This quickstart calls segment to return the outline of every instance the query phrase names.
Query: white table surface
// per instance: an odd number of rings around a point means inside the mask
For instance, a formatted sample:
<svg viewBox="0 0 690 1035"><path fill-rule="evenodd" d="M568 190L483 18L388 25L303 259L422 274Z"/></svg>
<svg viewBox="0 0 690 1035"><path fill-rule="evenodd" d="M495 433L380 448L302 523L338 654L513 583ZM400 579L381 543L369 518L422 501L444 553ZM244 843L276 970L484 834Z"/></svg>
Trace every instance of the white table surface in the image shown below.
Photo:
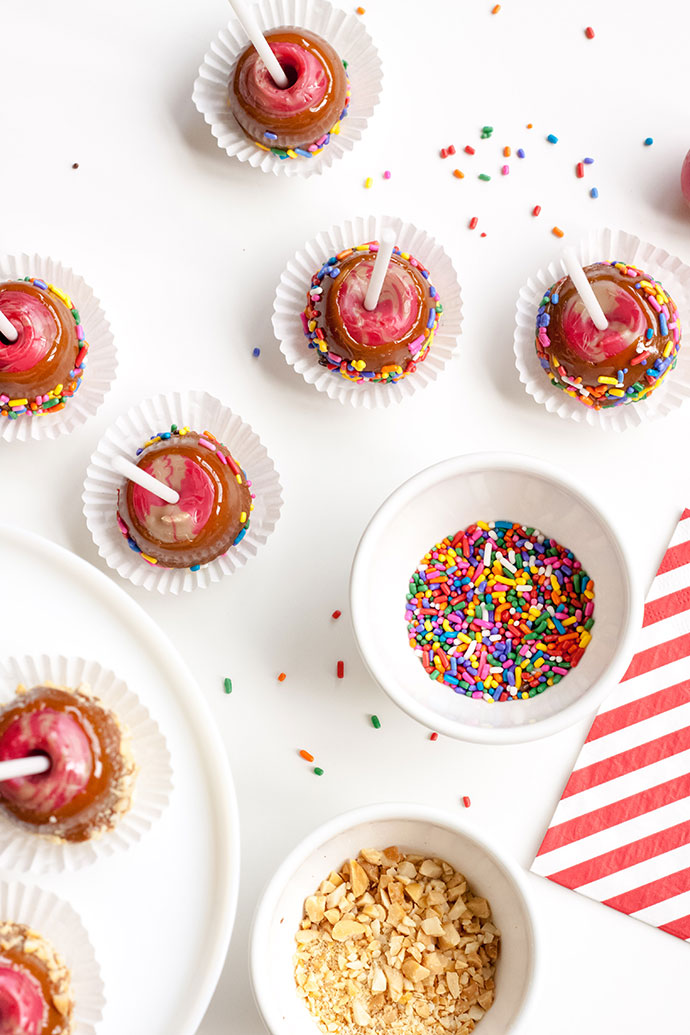
<svg viewBox="0 0 690 1035"><path fill-rule="evenodd" d="M200 1032L204 1035L258 1035L263 1030L248 986L247 939L255 898L283 856L306 832L338 811L376 799L415 800L458 811L462 794L473 799L465 818L529 866L585 733L586 724L534 745L494 748L428 741L428 733L397 710L367 675L352 639L347 616L347 577L355 544L374 509L398 483L433 461L464 451L509 448L550 460L584 480L639 562L644 581L650 579L677 517L690 500L690 475L683 451L690 409L621 436L590 430L550 415L524 394L512 361L513 304L521 282L562 248L549 229L559 224L571 243L592 226L619 225L690 260L690 216L679 195L678 172L687 146L685 48L690 12L674 0L591 3L588 8L545 0L505 0L499 15L491 16L492 0L365 0L367 24L385 60L385 94L362 144L323 177L299 180L264 175L225 157L189 100L197 66L229 10L221 0L183 4L130 0L107 6L85 0L1 2L0 8L1 248L55 255L81 272L100 296L113 327L120 356L119 378L98 416L65 440L0 448L0 518L36 531L102 567L81 515L80 494L87 459L105 427L132 403L156 391L195 387L211 389L253 424L274 456L285 486L285 511L270 542L244 570L211 589L174 600L122 585L161 624L196 674L225 739L240 794L244 862L239 914L225 971ZM290 253L321 228L368 210L390 212L412 220L442 240L459 270L465 302L463 348L443 379L400 407L369 413L341 407L309 387L286 366L271 335L270 317L274 285ZM687 1032L688 945L534 876L529 879L545 952L533 1033L625 1032ZM528 152L500 176L502 145ZM295 752L304 746L326 770L319 780ZM586 154L597 160L580 181L573 167ZM459 154L442 162L437 151L452 142ZM334 678L338 658L346 660L346 680ZM478 140L485 123L496 127L491 141ZM226 674L234 679L232 696L222 693ZM474 159L461 153L466 142L478 148ZM368 723L372 711L382 718L379 732Z"/></svg>

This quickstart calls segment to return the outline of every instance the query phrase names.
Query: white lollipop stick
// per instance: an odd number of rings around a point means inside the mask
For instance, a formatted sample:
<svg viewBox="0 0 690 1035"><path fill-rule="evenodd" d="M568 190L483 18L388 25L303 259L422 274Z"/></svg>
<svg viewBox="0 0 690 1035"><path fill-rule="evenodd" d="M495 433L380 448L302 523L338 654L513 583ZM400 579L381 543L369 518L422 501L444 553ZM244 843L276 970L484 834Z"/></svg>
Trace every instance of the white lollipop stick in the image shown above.
<svg viewBox="0 0 690 1035"><path fill-rule="evenodd" d="M564 251L562 259L567 272L573 284L577 291L584 306L596 327L600 332L608 328L608 321L580 263L577 258L573 249L569 248Z"/></svg>
<svg viewBox="0 0 690 1035"><path fill-rule="evenodd" d="M275 83L279 88L284 89L290 85L286 75L265 38L253 12L248 6L244 0L228 0L248 36Z"/></svg>
<svg viewBox="0 0 690 1035"><path fill-rule="evenodd" d="M0 761L0 781L13 779L33 775L47 771L51 765L50 759L45 755L40 754L4 761Z"/></svg>
<svg viewBox="0 0 690 1035"><path fill-rule="evenodd" d="M111 461L111 466L115 471L144 489L159 497L169 504L176 504L179 500L179 493L139 468L133 463L119 455L115 455Z"/></svg>
<svg viewBox="0 0 690 1035"><path fill-rule="evenodd" d="M364 302L364 308L368 311L373 311L377 306L391 259L395 242L395 235L392 229L388 228L382 231L379 246Z"/></svg>
<svg viewBox="0 0 690 1035"><path fill-rule="evenodd" d="M15 342L18 336L18 331L5 315L0 310L0 332L9 342Z"/></svg>

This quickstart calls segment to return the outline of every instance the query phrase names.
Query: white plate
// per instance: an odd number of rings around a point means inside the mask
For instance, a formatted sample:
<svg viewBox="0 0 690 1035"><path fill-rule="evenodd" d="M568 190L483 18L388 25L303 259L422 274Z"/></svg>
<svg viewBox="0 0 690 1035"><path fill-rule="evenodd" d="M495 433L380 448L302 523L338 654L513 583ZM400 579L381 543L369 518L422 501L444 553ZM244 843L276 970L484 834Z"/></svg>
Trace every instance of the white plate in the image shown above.
<svg viewBox="0 0 690 1035"><path fill-rule="evenodd" d="M76 556L37 536L0 524L0 568L6 588L11 586L11 606L3 607L1 650L8 654L52 653L87 654L121 675L157 720L170 748L175 784L168 809L145 839L125 853L98 862L81 873L41 876L41 883L74 905L90 934L101 968L107 1003L98 1035L194 1035L215 988L227 950L237 903L239 875L239 821L233 783L225 752L195 681L174 648L144 611L108 578ZM7 879L26 875L8 871L2 875Z"/></svg>

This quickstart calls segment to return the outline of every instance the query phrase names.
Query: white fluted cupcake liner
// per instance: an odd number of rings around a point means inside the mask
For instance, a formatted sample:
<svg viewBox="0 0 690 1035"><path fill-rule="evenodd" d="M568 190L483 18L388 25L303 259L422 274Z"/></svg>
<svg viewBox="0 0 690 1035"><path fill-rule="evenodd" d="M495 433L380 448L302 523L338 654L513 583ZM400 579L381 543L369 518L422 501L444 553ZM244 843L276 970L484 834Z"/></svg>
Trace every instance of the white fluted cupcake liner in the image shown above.
<svg viewBox="0 0 690 1035"><path fill-rule="evenodd" d="M681 343L675 368L667 373L662 383L646 398L638 402L600 410L584 405L553 385L540 363L535 349L535 332L537 311L544 293L567 272L559 259L534 274L521 289L518 296L514 340L515 359L520 379L529 395L559 417L602 429L619 431L638 426L645 421L665 416L680 407L690 394L690 345L684 341L684 334L690 334L690 267L668 252L629 233L614 229L605 228L593 231L574 249L582 265L603 261L622 261L640 268L661 282L678 307L681 325Z"/></svg>
<svg viewBox="0 0 690 1035"><path fill-rule="evenodd" d="M328 41L341 59L346 61L351 90L348 114L321 153L312 158L283 159L259 147L247 137L233 116L228 105L228 90L230 78L238 58L249 42L245 32L237 18L233 18L210 45L194 85L193 102L208 124L219 146L231 156L265 172L290 176L308 176L322 172L351 149L360 138L378 101L382 83L382 71L379 56L360 18L336 8L324 0L261 0L252 7L262 31L283 27L298 27L312 31Z"/></svg>
<svg viewBox="0 0 690 1035"><path fill-rule="evenodd" d="M134 692L114 673L94 661L59 655L41 655L0 659L0 707L13 701L19 684L28 688L47 683L71 689L83 688L85 693L98 699L121 723L129 737L129 746L137 767L130 810L121 817L114 829L84 842L74 843L57 842L26 829L0 810L0 870L15 870L35 874L76 870L134 845L145 835L167 806L173 786L171 761L166 741L158 726Z"/></svg>
<svg viewBox="0 0 690 1035"><path fill-rule="evenodd" d="M150 590L175 594L209 586L243 566L267 540L276 525L282 505L282 490L277 471L265 448L252 428L217 399L205 392L193 391L154 396L133 407L107 430L93 454L88 468L82 497L87 524L100 554L111 567L134 584ZM207 429L228 448L251 482L251 491L255 496L248 529L243 539L224 555L203 566L198 570L166 568L150 564L130 548L117 523L118 492L125 483L123 477L112 470L112 458L117 454L133 461L137 450L153 435L169 429L172 423L199 433Z"/></svg>
<svg viewBox="0 0 690 1035"><path fill-rule="evenodd" d="M356 218L322 232L305 244L288 263L281 276L276 293L272 320L274 332L280 343L280 348L289 365L318 390L343 403L368 409L383 407L410 397L418 390L441 376L457 347L462 325L462 296L456 273L450 258L433 237L396 217L369 216ZM414 372L393 383L354 382L345 378L337 371L331 371L320 363L318 350L309 347L301 319L312 277L328 258L350 247L378 239L383 229L391 227L395 233L397 246L421 262L429 272L431 282L437 290L443 309L430 351Z"/></svg>
<svg viewBox="0 0 690 1035"><path fill-rule="evenodd" d="M69 970L74 1003L73 1022L73 1035L95 1035L103 1014L105 1000L100 970L87 930L73 907L52 893L35 886L14 882L0 881L0 921L24 924L33 929L52 945Z"/></svg>
<svg viewBox="0 0 690 1035"><path fill-rule="evenodd" d="M74 430L95 414L101 405L116 376L117 360L115 346L109 324L99 301L81 276L52 258L35 255L0 255L0 282L28 277L36 277L53 284L70 298L79 313L89 347L82 382L76 394L66 402L64 409L54 414L49 412L39 416L21 413L15 420L0 416L0 441L19 441L55 439Z"/></svg>

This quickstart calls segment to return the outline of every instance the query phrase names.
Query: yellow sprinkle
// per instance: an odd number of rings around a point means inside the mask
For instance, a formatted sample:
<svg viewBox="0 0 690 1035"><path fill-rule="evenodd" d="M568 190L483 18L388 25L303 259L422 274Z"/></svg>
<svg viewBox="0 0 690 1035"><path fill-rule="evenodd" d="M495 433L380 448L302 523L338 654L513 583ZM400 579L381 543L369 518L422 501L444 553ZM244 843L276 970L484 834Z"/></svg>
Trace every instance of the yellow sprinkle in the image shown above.
<svg viewBox="0 0 690 1035"><path fill-rule="evenodd" d="M364 370L366 366L366 361L359 359L361 360L356 360L352 361L352 365L355 370L360 371Z"/></svg>
<svg viewBox="0 0 690 1035"><path fill-rule="evenodd" d="M669 339L669 340L663 351L663 358L667 358L672 350L673 346L673 342Z"/></svg>
<svg viewBox="0 0 690 1035"><path fill-rule="evenodd" d="M339 121L332 129L331 132L332 136L333 134L338 135L340 132L341 125Z"/></svg>
<svg viewBox="0 0 690 1035"><path fill-rule="evenodd" d="M625 391L622 389L615 389L611 388L607 394L610 396L615 396L620 397L624 395Z"/></svg>
<svg viewBox="0 0 690 1035"><path fill-rule="evenodd" d="M482 522L477 522L477 527L485 531L489 531L489 527L486 523Z"/></svg>
<svg viewBox="0 0 690 1035"><path fill-rule="evenodd" d="M26 405L28 404L28 399L18 399L10 400L8 404L10 407Z"/></svg>
<svg viewBox="0 0 690 1035"><path fill-rule="evenodd" d="M254 141L255 145L262 149L266 151L269 151L270 149L257 141Z"/></svg>
<svg viewBox="0 0 690 1035"><path fill-rule="evenodd" d="M521 685L522 670L520 666L516 666L514 671L515 681L515 685L518 690Z"/></svg>
<svg viewBox="0 0 690 1035"><path fill-rule="evenodd" d="M141 557L151 564L157 564L158 562L156 559L142 552Z"/></svg>
<svg viewBox="0 0 690 1035"><path fill-rule="evenodd" d="M240 474L237 474L236 477L237 482L240 484L242 484L242 478Z"/></svg>
<svg viewBox="0 0 690 1035"><path fill-rule="evenodd" d="M240 517L240 521L243 525L247 520L247 516L246 512L241 512Z"/></svg>
<svg viewBox="0 0 690 1035"><path fill-rule="evenodd" d="M297 156L296 152L292 149L286 149L286 151L287 155L291 158L297 158Z"/></svg>
<svg viewBox="0 0 690 1035"><path fill-rule="evenodd" d="M367 177L364 182L364 187L368 189L372 187L373 183L373 181L372 177Z"/></svg>
<svg viewBox="0 0 690 1035"><path fill-rule="evenodd" d="M406 252L401 252L401 258L408 260L410 259L410 254Z"/></svg>
<svg viewBox="0 0 690 1035"><path fill-rule="evenodd" d="M320 341L318 347L320 352L324 353L328 351L328 347L326 343L322 341L321 343Z"/></svg>
<svg viewBox="0 0 690 1035"><path fill-rule="evenodd" d="M579 645L582 649L587 646L591 640L591 634L586 630L584 630L580 638Z"/></svg>
<svg viewBox="0 0 690 1035"><path fill-rule="evenodd" d="M69 297L60 290L53 284L48 284L48 289L67 305L69 309L73 308L72 303Z"/></svg>
<svg viewBox="0 0 690 1035"><path fill-rule="evenodd" d="M618 382L616 378L605 376L601 376L597 378L599 383L617 386Z"/></svg>

